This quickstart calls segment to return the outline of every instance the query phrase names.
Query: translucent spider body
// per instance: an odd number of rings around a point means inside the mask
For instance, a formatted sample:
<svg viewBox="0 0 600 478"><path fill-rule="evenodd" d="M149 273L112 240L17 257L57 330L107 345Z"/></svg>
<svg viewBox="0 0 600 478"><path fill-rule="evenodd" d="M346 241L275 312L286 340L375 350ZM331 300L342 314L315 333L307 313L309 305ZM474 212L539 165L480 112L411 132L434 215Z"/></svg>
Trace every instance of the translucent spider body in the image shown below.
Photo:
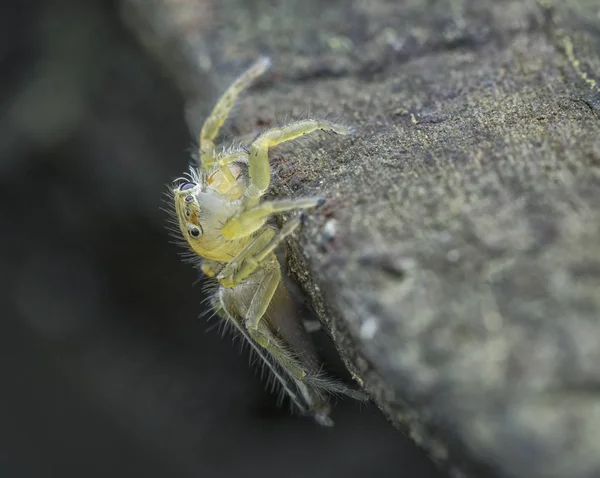
<svg viewBox="0 0 600 478"><path fill-rule="evenodd" d="M218 285L212 298L212 305L218 315L236 328L258 354L301 412L312 416L321 424L330 425L328 395L332 393L344 393L361 399L361 394L349 389L339 382L325 377L320 371L320 363L309 337L282 281L280 265L274 251L301 223L299 216L289 220L278 230L267 222L274 214L296 210L303 211L321 205L321 198L305 198L260 202L270 183L269 148L319 130L345 135L352 134L348 127L323 120L307 119L265 131L252 142L249 147L217 152L214 140L240 93L270 66L269 58L261 58L236 80L222 96L203 125L200 136L200 165L191 167L188 177L177 180L172 192L177 225L205 275L217 281Z"/></svg>

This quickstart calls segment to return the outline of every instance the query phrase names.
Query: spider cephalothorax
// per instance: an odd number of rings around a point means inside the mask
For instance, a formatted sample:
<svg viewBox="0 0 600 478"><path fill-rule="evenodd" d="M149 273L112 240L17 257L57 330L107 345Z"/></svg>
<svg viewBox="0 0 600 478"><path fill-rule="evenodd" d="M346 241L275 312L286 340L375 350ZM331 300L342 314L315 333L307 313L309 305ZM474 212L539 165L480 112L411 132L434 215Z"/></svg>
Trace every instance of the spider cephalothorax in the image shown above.
<svg viewBox="0 0 600 478"><path fill-rule="evenodd" d="M266 222L275 214L297 210L302 211L320 205L323 200L319 198L260 201L270 184L269 148L319 130L345 135L352 134L350 128L324 120L307 119L264 131L246 148L234 148L218 153L213 142L240 92L269 67L269 58L262 58L238 78L223 95L204 124L200 134L200 165L191 167L187 177L176 180L172 192L177 225L205 275L219 282L211 303L219 316L234 326L244 336L270 369L300 410L315 417L321 424L331 424L327 393L344 393L359 397L360 393L347 389L344 385L321 375L319 361L309 338L282 282L280 264L273 250L301 224L298 217L288 221L278 230Z"/></svg>

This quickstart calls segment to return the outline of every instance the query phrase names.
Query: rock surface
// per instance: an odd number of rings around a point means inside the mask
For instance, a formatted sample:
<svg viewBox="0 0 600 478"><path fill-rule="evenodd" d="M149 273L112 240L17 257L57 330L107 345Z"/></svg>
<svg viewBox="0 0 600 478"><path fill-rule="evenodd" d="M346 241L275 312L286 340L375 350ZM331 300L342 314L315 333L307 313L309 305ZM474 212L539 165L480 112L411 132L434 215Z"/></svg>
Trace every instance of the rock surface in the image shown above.
<svg viewBox="0 0 600 478"><path fill-rule="evenodd" d="M269 392L237 342L219 336L218 322L198 319L207 310L196 270L182 262L165 226L168 215L162 195L168 182L180 175L190 156L191 144L184 117L184 100L163 67L147 53L124 23L116 3L99 0L12 2L0 15L2 74L0 78L0 373L0 477L173 478L211 478L255 476L274 478L393 477L401 470L409 476L433 478L443 476L411 440L391 427L375 407L340 399L335 408L336 427L327 430L277 404L277 395Z"/></svg>
<svg viewBox="0 0 600 478"><path fill-rule="evenodd" d="M291 244L291 270L307 292L349 366L390 420L451 469L454 475L538 478L600 476L600 73L600 8L595 0L564 2L447 0L437 2L376 0L281 2L234 0L187 0L146 3L139 0L123 0L124 12L145 42L162 60L187 96L193 132L209 108L196 93L210 81L216 97L236 74L260 54L271 54L274 69L239 108L227 131L229 136L248 134L287 118L315 115L338 118L357 127L355 138L323 138L282 146L271 154L279 182L272 188L275 196L323 195L329 203L311 218L298 241Z"/></svg>

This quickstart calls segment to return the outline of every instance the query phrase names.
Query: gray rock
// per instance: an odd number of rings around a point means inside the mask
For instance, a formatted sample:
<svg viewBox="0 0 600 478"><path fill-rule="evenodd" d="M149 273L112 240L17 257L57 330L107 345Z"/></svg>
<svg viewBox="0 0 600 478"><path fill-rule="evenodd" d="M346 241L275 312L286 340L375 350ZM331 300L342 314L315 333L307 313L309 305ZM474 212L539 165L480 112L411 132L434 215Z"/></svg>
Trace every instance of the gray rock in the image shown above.
<svg viewBox="0 0 600 478"><path fill-rule="evenodd" d="M246 134L286 117L314 115L338 118L357 127L355 138L324 138L282 146L271 154L279 181L271 192L276 196L324 195L329 203L311 217L299 240L290 244L290 267L332 335L347 364L391 421L459 476L544 477L600 477L600 97L600 9L594 0L550 4L531 1L342 1L268 2L239 0L166 2L142 9L140 0L124 0L131 23L140 31L142 15L155 29L142 31L159 57L187 57L176 64L166 62L197 113L207 111L193 91L193 73L199 70L198 87L209 78L216 94L249 62L262 54L272 54L274 70L239 109L227 133ZM206 13L190 35L182 25L181 7Z"/></svg>

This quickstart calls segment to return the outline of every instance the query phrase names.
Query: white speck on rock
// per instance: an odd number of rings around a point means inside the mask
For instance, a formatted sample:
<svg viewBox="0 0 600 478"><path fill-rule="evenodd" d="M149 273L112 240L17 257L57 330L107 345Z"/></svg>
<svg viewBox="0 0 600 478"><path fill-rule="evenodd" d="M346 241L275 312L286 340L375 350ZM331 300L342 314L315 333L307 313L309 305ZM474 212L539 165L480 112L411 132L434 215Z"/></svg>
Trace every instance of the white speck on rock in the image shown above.
<svg viewBox="0 0 600 478"><path fill-rule="evenodd" d="M360 335L363 340L372 340L375 335L378 329L378 325L375 319L371 317L367 319L361 324L360 331Z"/></svg>
<svg viewBox="0 0 600 478"><path fill-rule="evenodd" d="M323 235L326 240L330 240L334 237L336 236L338 228L338 221L335 219L331 219L327 221L323 227L322 231Z"/></svg>
<svg viewBox="0 0 600 478"><path fill-rule="evenodd" d="M460 259L461 255L459 250L457 249L453 249L448 252L446 256L448 260L452 262L456 262Z"/></svg>

